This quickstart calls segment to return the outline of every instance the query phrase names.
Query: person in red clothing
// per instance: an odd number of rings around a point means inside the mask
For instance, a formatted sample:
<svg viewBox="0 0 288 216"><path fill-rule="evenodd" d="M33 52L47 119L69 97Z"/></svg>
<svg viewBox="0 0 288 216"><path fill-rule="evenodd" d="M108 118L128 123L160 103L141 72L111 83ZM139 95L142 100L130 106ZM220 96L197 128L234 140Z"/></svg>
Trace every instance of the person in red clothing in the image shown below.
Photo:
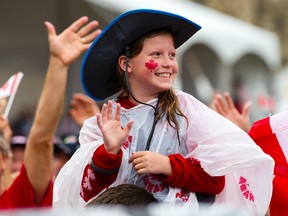
<svg viewBox="0 0 288 216"><path fill-rule="evenodd" d="M270 216L281 216L288 215L288 148L287 150L288 141L287 137L288 131L288 111L283 111L259 120L254 122L248 133L257 144L262 148L264 152L270 155L274 159L275 163L273 183L273 192L271 201L270 206Z"/></svg>
<svg viewBox="0 0 288 216"><path fill-rule="evenodd" d="M50 52L50 58L44 86L38 103L33 124L27 140L24 156L23 164L21 168L20 173L9 188L5 189L1 180L0 185L0 209L9 209L31 207L51 207L52 203L53 181L52 183L53 161L53 139L62 110L64 101L69 65L85 50L89 48L91 42L98 36L101 31L96 29L98 25L98 21L92 21L88 23L88 17L84 16L77 20L60 34L57 36L54 26L49 22L44 22L48 32L48 37ZM8 155L3 147L1 148L0 161L1 175L5 168ZM2 137L0 140L0 147L8 145Z"/></svg>
<svg viewBox="0 0 288 216"><path fill-rule="evenodd" d="M187 18L163 11L142 9L125 12L114 19L94 42L86 54L81 69L82 84L87 94L95 100L104 100L117 93L116 97L103 105L100 113L84 122L79 139L81 146L59 173L55 182L53 198L53 207L58 208L84 208L87 202L100 194L104 189L123 184L133 184L146 189L162 204L166 203L191 207L197 213L200 209L199 203L206 202L210 204L212 209L222 206L241 208L254 215L261 215L267 209L271 194L271 181L273 174L273 160L256 145L249 136L229 121L216 113L192 96L180 90L174 90L173 85L179 70L175 50L196 33L201 27Z"/></svg>
<svg viewBox="0 0 288 216"><path fill-rule="evenodd" d="M246 132L255 142L258 145L262 148L264 152L268 154L273 158L275 162L273 184L273 191L271 201L269 207L269 216L275 216L288 215L288 152L286 149L288 142L287 138L288 124L288 112L286 111L280 112L256 121L251 125L249 116L251 103L246 101L242 113L237 109L233 100L228 92L224 92L224 97L219 93L217 93L211 103L211 108L237 125Z"/></svg>

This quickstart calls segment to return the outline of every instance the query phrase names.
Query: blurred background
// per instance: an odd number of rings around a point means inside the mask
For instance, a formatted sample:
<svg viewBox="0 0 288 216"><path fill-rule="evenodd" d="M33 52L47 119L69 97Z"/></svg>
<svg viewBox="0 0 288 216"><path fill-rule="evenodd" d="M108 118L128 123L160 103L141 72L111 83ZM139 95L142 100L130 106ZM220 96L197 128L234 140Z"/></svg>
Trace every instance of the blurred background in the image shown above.
<svg viewBox="0 0 288 216"><path fill-rule="evenodd" d="M1 0L0 11L0 87L4 84L10 76L19 71L23 72L24 76L14 100L9 117L15 132L21 133L29 131L29 127L34 115L36 103L40 95L48 63L49 54L46 29L44 25L45 20L53 23L59 33L80 17L86 15L91 19L98 20L102 29L116 16L125 11L138 8L144 8L159 9L181 14L202 26L201 30L184 45L179 48L177 55L180 67L180 73L175 87L190 93L203 102L208 105L215 91L229 91L240 110L244 102L249 100L253 102L251 117L252 121L265 117L271 113L287 110L288 106L288 16L287 12L288 6L288 0L235 0L231 1L223 0L163 0L159 1L149 0L61 0ZM78 92L83 92L80 79L80 70L82 57L71 66L69 78L63 118L59 127L63 130L75 130L68 114L69 102L73 93Z"/></svg>

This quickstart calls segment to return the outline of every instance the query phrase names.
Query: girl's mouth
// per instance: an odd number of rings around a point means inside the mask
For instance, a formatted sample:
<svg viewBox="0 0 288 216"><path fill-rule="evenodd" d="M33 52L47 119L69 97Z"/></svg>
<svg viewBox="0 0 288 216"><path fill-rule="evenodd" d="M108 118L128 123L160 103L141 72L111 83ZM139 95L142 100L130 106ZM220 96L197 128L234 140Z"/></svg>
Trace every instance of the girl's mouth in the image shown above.
<svg viewBox="0 0 288 216"><path fill-rule="evenodd" d="M171 77L171 73L156 73L158 74L154 74L157 76L163 78L170 78Z"/></svg>

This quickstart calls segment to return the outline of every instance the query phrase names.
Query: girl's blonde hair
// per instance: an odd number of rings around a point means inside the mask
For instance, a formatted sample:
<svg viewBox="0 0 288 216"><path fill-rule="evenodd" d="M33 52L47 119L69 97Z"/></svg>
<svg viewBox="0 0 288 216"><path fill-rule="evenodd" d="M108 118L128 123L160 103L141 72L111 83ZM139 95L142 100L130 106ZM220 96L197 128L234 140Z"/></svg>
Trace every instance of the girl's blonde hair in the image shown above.
<svg viewBox="0 0 288 216"><path fill-rule="evenodd" d="M168 122L171 126L176 128L177 132L178 140L179 138L179 125L176 116L178 115L184 117L188 123L188 120L181 110L178 100L178 99L173 89L171 87L171 89L161 92L158 97L159 102L158 107L158 113L155 119L159 119L162 115L166 114L166 117ZM147 34L138 40L134 42L129 45L129 53L130 51L128 58L132 58L138 55L142 50L144 44L144 40L150 38L152 38L159 35L171 34L168 30L164 29L161 29L154 31ZM129 90L128 87L125 82L125 72L118 64L117 66L118 76L119 74L119 79L121 83L121 89L120 93L119 98L127 98L129 94ZM123 56L126 53L122 53Z"/></svg>

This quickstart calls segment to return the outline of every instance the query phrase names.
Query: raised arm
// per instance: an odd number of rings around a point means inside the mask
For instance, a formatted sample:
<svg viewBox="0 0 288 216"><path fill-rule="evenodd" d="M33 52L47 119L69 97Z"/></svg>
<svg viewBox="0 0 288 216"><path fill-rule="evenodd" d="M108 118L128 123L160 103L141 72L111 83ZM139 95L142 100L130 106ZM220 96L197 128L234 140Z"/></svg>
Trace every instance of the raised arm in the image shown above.
<svg viewBox="0 0 288 216"><path fill-rule="evenodd" d="M50 59L43 89L38 103L34 121L29 135L24 156L24 165L26 169L29 180L34 190L35 196L35 203L39 203L43 199L51 180L52 175L53 147L52 140L57 127L58 122L62 112L63 105L65 94L67 78L67 74L69 66L73 61L77 59L82 52L88 49L94 39L102 32L94 29L98 26L98 21L92 21L88 23L88 17L82 17L76 21L59 35L57 35L54 26L49 22L44 22L48 32L48 37L50 52Z"/></svg>

